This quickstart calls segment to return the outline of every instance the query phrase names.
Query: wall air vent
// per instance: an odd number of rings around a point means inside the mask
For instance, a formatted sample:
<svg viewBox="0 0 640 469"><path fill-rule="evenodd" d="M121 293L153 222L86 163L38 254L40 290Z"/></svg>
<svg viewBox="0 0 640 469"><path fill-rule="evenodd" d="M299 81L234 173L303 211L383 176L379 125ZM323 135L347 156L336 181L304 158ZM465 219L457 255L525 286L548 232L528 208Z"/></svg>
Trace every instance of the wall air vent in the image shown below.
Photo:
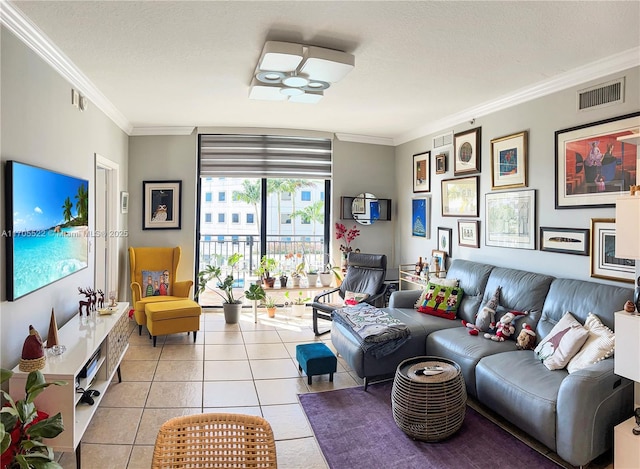
<svg viewBox="0 0 640 469"><path fill-rule="evenodd" d="M608 82L604 83L585 89L578 91L578 110L581 111L608 106L624 102L624 90L625 80L624 77Z"/></svg>
<svg viewBox="0 0 640 469"><path fill-rule="evenodd" d="M441 147L445 147L453 144L453 131L451 132L433 137L433 149L439 148Z"/></svg>

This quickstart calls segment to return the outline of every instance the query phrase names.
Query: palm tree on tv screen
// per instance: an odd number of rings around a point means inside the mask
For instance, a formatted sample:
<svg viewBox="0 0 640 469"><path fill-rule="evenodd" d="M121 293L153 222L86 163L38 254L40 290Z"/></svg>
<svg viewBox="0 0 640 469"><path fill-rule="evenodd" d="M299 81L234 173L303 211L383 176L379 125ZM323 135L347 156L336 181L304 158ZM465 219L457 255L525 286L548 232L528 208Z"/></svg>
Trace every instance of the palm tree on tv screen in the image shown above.
<svg viewBox="0 0 640 469"><path fill-rule="evenodd" d="M65 223L67 223L72 219L72 215L71 211L73 207L73 205L69 197L67 197L62 206L63 210L63 215Z"/></svg>
<svg viewBox="0 0 640 469"><path fill-rule="evenodd" d="M77 219L80 225L88 225L88 193L84 184L81 184L78 189L78 193L74 196L77 200L76 205L76 209L78 213Z"/></svg>

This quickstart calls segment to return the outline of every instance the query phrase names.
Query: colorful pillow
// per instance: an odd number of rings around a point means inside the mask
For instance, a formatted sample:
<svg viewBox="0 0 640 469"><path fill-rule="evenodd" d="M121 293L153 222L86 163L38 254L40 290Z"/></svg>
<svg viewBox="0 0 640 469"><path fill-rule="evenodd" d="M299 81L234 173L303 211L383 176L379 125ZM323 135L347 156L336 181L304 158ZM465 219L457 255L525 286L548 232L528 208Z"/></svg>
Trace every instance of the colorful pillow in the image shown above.
<svg viewBox="0 0 640 469"><path fill-rule="evenodd" d="M169 269L158 271L142 271L142 297L157 296L170 296L170 278Z"/></svg>
<svg viewBox="0 0 640 469"><path fill-rule="evenodd" d="M431 277L429 279L429 283L437 285L446 286L457 287L459 284L459 280L454 278L445 278ZM425 287L420 296L413 307L417 309L423 303L428 290L426 287Z"/></svg>
<svg viewBox="0 0 640 469"><path fill-rule="evenodd" d="M555 325L551 331L538 345L534 351L536 358L540 359L549 370L561 369L565 367L586 341L589 333L569 312L566 312L559 322Z"/></svg>
<svg viewBox="0 0 640 469"><path fill-rule="evenodd" d="M613 355L615 346L615 334L609 328L604 325L596 315L589 313L584 326L588 331L588 338L580 350L570 361L567 366L568 373L572 373L588 366L596 363Z"/></svg>
<svg viewBox="0 0 640 469"><path fill-rule="evenodd" d="M430 282L427 286L424 300L418 308L419 312L441 317L452 320L456 318L456 313L463 295L463 289L457 286L441 286Z"/></svg>
<svg viewBox="0 0 640 469"><path fill-rule="evenodd" d="M346 291L344 298L344 306L353 306L358 304L366 300L370 295L367 293L361 293Z"/></svg>

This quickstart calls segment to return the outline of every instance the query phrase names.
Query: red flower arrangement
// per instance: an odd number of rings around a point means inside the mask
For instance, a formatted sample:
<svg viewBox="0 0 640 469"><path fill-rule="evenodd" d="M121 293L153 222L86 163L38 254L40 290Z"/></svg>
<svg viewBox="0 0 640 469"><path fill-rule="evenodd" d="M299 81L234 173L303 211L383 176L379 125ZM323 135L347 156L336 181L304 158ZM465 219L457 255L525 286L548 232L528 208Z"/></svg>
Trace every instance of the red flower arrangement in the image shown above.
<svg viewBox="0 0 640 469"><path fill-rule="evenodd" d="M336 233L336 240L344 239L346 245L341 244L339 249L343 252L351 252L352 250L350 244L354 239L360 235L360 232L355 225L351 229L347 229L344 224L340 223L335 223Z"/></svg>

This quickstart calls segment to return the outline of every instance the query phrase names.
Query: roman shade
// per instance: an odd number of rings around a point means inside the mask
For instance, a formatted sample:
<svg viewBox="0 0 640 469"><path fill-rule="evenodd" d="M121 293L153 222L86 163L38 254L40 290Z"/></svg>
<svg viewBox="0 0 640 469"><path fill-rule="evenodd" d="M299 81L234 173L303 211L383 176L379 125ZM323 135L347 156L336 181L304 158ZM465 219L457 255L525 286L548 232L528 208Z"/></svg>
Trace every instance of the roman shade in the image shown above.
<svg viewBox="0 0 640 469"><path fill-rule="evenodd" d="M200 134L199 142L200 176L259 178L285 178L330 179L332 169L332 140L325 138L316 138L289 136L257 135Z"/></svg>

